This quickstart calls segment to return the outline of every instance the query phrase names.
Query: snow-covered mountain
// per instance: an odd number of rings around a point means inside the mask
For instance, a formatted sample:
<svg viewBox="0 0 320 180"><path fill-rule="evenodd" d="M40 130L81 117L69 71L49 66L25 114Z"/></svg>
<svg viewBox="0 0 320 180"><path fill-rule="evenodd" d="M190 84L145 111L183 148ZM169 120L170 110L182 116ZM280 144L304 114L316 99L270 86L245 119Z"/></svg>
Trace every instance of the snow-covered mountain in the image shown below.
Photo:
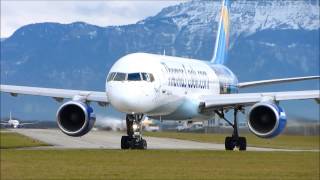
<svg viewBox="0 0 320 180"><path fill-rule="evenodd" d="M284 30L284 29L299 30L303 29L306 30L315 30L319 29L319 1L311 1L295 0L287 1L265 0L255 1L239 0L231 3L230 16L232 24L231 33L232 35L237 36L244 34L249 35L259 31L271 29ZM218 22L220 13L219 9L221 5L221 1L205 1L193 0L193 1L180 4L176 6L172 6L164 9L157 15L137 23L142 24L159 19L167 19L172 21L177 25L179 29L188 28L196 30L201 26L209 25L210 26L215 26L213 30L216 30L216 23Z"/></svg>
<svg viewBox="0 0 320 180"><path fill-rule="evenodd" d="M76 89L103 90L107 72L114 62L120 57L133 52L145 52L162 54L165 49L167 55L195 58L205 60L211 59L220 11L221 1L210 1L194 0L165 8L156 15L131 25L119 26L101 27L81 22L76 22L71 24L45 23L27 25L17 30L12 36L1 42L1 83ZM245 1L240 0L232 2L230 14L231 20L231 46L229 58L227 64L238 76L241 81L319 74L319 1L296 0L288 1L273 1L269 0ZM50 113L52 120L54 116L54 110L58 104L48 105L51 100L32 103L9 98L2 96L2 103L6 102L6 106L1 106L1 112L8 112L19 104L24 115L39 108L42 109L37 115L41 114L46 119ZM302 84L299 88L319 88L319 83ZM265 90L280 90L278 86Z"/></svg>

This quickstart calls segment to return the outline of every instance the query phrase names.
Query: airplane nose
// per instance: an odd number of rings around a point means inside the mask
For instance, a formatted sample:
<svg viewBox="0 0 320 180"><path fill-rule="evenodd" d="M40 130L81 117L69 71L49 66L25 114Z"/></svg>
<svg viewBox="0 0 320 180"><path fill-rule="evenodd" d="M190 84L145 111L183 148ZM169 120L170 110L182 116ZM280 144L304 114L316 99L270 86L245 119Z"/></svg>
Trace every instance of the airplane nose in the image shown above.
<svg viewBox="0 0 320 180"><path fill-rule="evenodd" d="M118 86L116 85L110 85L108 89L108 97L112 106L116 108L118 110L122 112L131 113L143 113L148 111L150 103L150 98L149 96L143 88L144 87L136 87L138 86L131 87L127 85Z"/></svg>

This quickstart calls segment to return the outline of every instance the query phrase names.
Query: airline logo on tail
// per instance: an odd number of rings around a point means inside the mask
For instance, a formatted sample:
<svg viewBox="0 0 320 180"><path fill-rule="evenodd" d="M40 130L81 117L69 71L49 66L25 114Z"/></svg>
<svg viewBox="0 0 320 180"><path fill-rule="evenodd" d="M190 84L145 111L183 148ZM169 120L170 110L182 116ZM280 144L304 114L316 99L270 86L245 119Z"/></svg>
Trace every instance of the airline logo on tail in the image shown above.
<svg viewBox="0 0 320 180"><path fill-rule="evenodd" d="M229 4L228 0L224 0L222 6L220 20L217 35L215 44L215 48L213 57L211 61L212 63L219 64L224 64L227 58L229 43L229 24L230 26L229 19Z"/></svg>

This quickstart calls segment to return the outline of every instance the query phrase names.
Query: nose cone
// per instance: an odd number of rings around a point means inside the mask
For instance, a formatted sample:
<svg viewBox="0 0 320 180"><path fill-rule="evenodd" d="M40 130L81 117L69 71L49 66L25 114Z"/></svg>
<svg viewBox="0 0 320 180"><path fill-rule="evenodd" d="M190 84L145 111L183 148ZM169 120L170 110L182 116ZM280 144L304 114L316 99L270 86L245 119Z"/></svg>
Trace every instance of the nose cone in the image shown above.
<svg viewBox="0 0 320 180"><path fill-rule="evenodd" d="M127 113L145 113L151 110L153 106L152 102L152 98L148 92L146 87L141 87L133 84L122 82L116 82L109 85L107 91L109 100L110 100L111 105L117 109L119 111Z"/></svg>

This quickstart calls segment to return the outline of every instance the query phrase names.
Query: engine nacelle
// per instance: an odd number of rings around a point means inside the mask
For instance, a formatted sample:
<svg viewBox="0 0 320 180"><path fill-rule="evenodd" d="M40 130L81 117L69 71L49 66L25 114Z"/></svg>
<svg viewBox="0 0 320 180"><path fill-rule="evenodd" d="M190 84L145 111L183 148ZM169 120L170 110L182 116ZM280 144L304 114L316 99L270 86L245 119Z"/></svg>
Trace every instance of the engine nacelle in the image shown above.
<svg viewBox="0 0 320 180"><path fill-rule="evenodd" d="M278 135L283 131L286 126L286 121L287 121L285 112L282 108L275 104L270 102L261 102L252 106L252 107L249 112L248 117L248 125L251 132L257 136L263 138L270 138L274 137Z"/></svg>
<svg viewBox="0 0 320 180"><path fill-rule="evenodd" d="M62 132L70 136L76 136L74 137L82 136L89 132L92 128L96 120L95 115L92 108L88 105L84 103L76 101L69 101L64 104L58 109L57 114L57 123Z"/></svg>

